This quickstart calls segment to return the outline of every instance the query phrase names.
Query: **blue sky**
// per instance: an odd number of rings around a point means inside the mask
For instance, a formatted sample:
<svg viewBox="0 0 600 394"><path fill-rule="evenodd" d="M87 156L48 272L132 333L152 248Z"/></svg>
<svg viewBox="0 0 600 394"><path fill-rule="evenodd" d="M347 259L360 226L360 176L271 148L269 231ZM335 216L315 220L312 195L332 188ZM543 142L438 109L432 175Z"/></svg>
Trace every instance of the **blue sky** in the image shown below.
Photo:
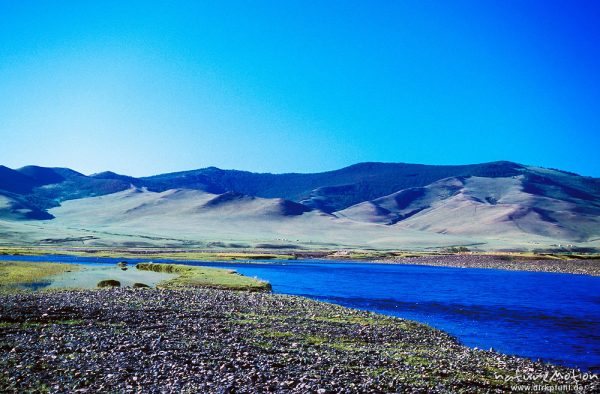
<svg viewBox="0 0 600 394"><path fill-rule="evenodd" d="M363 161L457 164L504 160L564 169L600 177L600 3L593 1L269 1L161 1L0 1L0 163L14 168L29 164L70 167L86 173L110 170L137 176L211 166L269 172L309 172L333 169Z"/></svg>

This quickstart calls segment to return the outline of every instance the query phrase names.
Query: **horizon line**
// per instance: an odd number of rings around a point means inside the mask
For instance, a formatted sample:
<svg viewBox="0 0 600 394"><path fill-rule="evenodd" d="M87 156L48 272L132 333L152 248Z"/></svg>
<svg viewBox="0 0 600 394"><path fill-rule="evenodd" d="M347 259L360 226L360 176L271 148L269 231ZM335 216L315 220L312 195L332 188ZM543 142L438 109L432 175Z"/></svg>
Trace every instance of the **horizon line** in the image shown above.
<svg viewBox="0 0 600 394"><path fill-rule="evenodd" d="M460 164L433 164L400 162L376 161L369 161L359 162L345 166L324 171L310 172L261 172L243 169L229 168L222 168L215 166L211 166L171 171L164 172L148 175L138 176L134 176L109 170L107 170L86 174L66 166L45 166L33 164L15 168L0 164L0 166L14 171L18 171L28 167L33 167L49 169L64 169L76 172L84 176L89 177L100 175L104 173L109 173L121 176L139 179L153 177L162 175L173 174L213 169L223 171L234 171L270 175L289 175L294 174L299 175L322 174L338 171L361 165L375 164L392 165L427 166L428 167L462 167L479 165L502 164L513 164L524 167L535 167L562 172L582 177L599 178L595 176L589 175L584 175L571 171L550 167L528 164L524 164L508 160L494 160L496 161Z"/></svg>

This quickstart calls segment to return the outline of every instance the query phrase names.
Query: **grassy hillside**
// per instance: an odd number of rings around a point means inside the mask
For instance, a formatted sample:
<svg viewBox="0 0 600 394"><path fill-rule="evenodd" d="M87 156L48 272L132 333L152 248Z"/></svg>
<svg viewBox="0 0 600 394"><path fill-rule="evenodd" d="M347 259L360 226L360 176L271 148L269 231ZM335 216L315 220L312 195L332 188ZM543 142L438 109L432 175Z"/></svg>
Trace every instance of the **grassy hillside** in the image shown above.
<svg viewBox="0 0 600 394"><path fill-rule="evenodd" d="M575 247L592 248L600 241L600 180L561 171L523 166L509 161L459 166L431 166L396 163L362 163L335 171L313 174L262 174L213 168L159 175L145 178L135 178L108 172L87 176L69 169L28 166L15 170L0 166L0 244L9 245L19 244L148 247L157 246L202 248L214 244L233 245L237 248L314 249L360 248L391 249L464 246L469 248L552 249L575 243Z"/></svg>
<svg viewBox="0 0 600 394"><path fill-rule="evenodd" d="M517 173L523 166L507 162L497 162L462 166L433 166L397 163L363 163L333 171L311 174L263 174L232 170L223 170L213 167L196 170L165 174L143 178L135 178L108 172L86 176L70 169L29 166L16 170L0 167L0 190L26 195L31 205L41 209L53 207L60 201L103 195L125 190L132 185L159 192L171 189L191 189L220 194L230 191L266 198L281 198L303 203L308 206L331 212L368 200L383 196L405 188L424 186L440 179L453 176L509 176Z"/></svg>
<svg viewBox="0 0 600 394"><path fill-rule="evenodd" d="M109 172L86 176L70 169L29 166L16 170L0 167L0 190L26 196L25 200L33 207L44 209L53 207L62 201L109 194L128 189L132 185L140 188L145 187L152 191L160 192L172 189L192 189L217 194L232 192L264 198L280 198L297 202L329 213L341 210L356 204L388 195L405 189L423 187L445 178L474 176L492 178L526 175L529 179L527 192L534 194L560 193L564 199L583 199L589 201L596 199L600 194L600 183L598 179L582 177L561 171L537 169L509 162L494 162L472 165L438 166L398 163L361 163L338 170L311 174L269 174L232 170L223 170L212 167L196 170L165 174L142 178L136 178Z"/></svg>
<svg viewBox="0 0 600 394"><path fill-rule="evenodd" d="M522 175L505 178L487 178L481 177L449 178L421 188L406 189L372 201L360 203L335 214L358 221L396 225L400 227L431 231L438 233L471 235L486 234L509 237L518 237L533 234L555 239L574 241L584 241L600 237L600 196L596 199L572 191L577 189L564 185L560 188L549 186L535 195L526 191L538 185L539 175Z"/></svg>
<svg viewBox="0 0 600 394"><path fill-rule="evenodd" d="M215 243L234 245L243 248L280 249L334 249L348 247L378 248L383 247L396 248L400 245L413 248L419 245L446 246L472 244L474 239L410 230L399 230L383 225L357 222L316 211L306 212L300 215L287 212L280 199L246 198L226 199L215 206L210 203L219 196L194 190L171 190L160 193L131 189L126 191L105 196L68 201L50 211L57 219L43 223L36 229L30 226L29 238L37 231L45 232L44 239L56 229L53 241L58 244L73 237L60 235L59 231L73 232L94 238L80 241L79 246L108 246L117 245L133 247L167 246L172 247L203 247ZM79 244L75 240L71 245Z"/></svg>

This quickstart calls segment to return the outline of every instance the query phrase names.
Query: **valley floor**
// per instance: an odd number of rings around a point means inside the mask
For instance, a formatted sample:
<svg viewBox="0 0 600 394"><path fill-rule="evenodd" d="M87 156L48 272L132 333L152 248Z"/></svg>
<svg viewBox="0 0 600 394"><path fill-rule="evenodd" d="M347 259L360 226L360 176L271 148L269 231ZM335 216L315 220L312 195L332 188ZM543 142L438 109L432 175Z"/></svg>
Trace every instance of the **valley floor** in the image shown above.
<svg viewBox="0 0 600 394"><path fill-rule="evenodd" d="M443 266L465 268L485 268L527 271L565 273L600 276L600 254L530 253L451 253L392 251L369 251L351 250L347 251L319 250L281 250L277 252L266 250L211 250L168 248L62 248L4 247L0 246L0 256L41 255L66 255L84 257L131 259L158 259L178 261L200 261L245 262L277 260L312 259L371 262L416 265Z"/></svg>
<svg viewBox="0 0 600 394"><path fill-rule="evenodd" d="M566 385L573 391L576 383L572 376L581 377L578 371L462 346L449 335L418 323L345 308L299 297L208 289L155 290L151 289L112 289L106 290L11 294L0 296L0 392L209 392L220 393L283 392L314 393L349 392L499 392L520 387L517 391L541 385ZM600 388L600 382L579 380L580 389L591 393Z"/></svg>

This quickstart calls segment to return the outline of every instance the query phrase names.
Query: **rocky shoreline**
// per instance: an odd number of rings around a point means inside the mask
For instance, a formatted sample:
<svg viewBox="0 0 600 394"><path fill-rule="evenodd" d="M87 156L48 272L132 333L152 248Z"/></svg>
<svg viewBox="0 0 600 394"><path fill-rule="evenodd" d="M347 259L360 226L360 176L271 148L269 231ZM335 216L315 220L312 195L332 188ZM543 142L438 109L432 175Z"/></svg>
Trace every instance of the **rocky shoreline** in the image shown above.
<svg viewBox="0 0 600 394"><path fill-rule="evenodd" d="M387 258L379 261L388 263L454 267L463 268L489 268L541 272L567 273L600 276L600 259L589 259L585 260L573 259L527 259L517 256L480 255L472 254L454 254L449 255Z"/></svg>
<svg viewBox="0 0 600 394"><path fill-rule="evenodd" d="M415 322L345 308L300 297L207 289L158 290L140 289L113 289L106 290L11 294L0 296L0 392L182 392L241 393L268 392L295 393L422 392L504 392L519 384L575 384L572 378L557 378L555 374L579 376L579 371L486 351L464 347L448 334ZM591 392L600 389L598 380L578 382L583 391Z"/></svg>

